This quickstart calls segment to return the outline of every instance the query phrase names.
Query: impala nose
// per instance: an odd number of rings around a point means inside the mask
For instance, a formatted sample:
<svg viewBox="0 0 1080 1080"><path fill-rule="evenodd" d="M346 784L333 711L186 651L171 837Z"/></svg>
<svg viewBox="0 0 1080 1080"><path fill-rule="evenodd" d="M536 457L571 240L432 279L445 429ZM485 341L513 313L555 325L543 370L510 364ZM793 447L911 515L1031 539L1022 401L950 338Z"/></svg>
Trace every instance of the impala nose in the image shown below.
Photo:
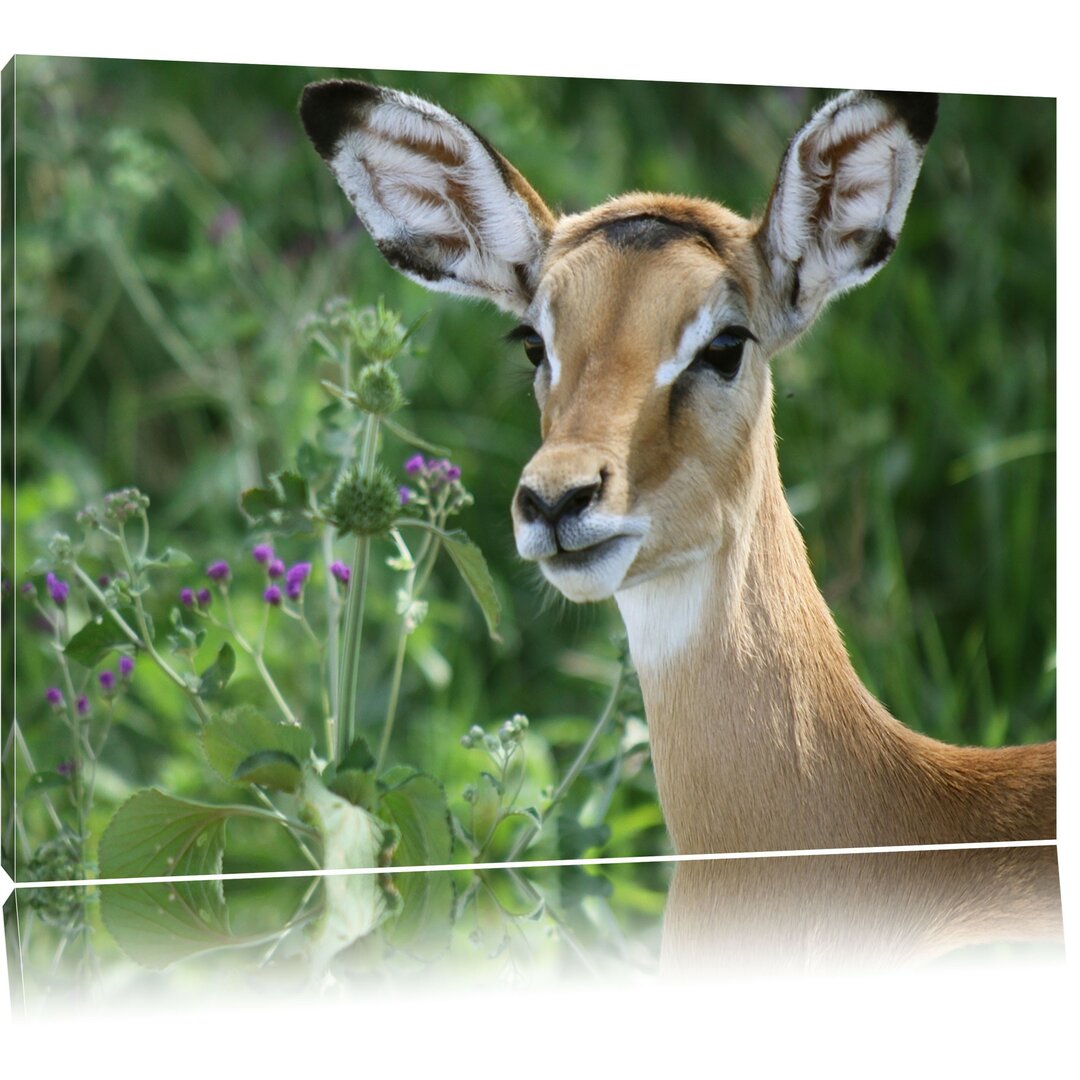
<svg viewBox="0 0 1080 1080"><path fill-rule="evenodd" d="M578 516L590 506L602 485L600 481L591 484L570 488L551 503L532 488L524 484L519 485L517 496L518 509L523 520L530 524L542 519L553 528L562 520Z"/></svg>

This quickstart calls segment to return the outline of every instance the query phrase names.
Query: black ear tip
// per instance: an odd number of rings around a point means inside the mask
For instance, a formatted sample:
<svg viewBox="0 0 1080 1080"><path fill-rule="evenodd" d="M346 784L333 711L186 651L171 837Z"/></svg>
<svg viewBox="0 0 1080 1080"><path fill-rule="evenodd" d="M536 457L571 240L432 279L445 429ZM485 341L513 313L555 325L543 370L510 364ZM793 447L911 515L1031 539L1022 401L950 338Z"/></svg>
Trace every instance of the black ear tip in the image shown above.
<svg viewBox="0 0 1080 1080"><path fill-rule="evenodd" d="M876 95L888 103L902 119L912 136L920 143L924 145L928 142L935 128L938 119L939 97L937 93L920 92L880 91Z"/></svg>
<svg viewBox="0 0 1080 1080"><path fill-rule="evenodd" d="M303 89L299 103L299 113L306 132L320 155L326 159L331 158L342 135L356 124L370 104L380 98L380 88L359 81L335 79L310 84Z"/></svg>

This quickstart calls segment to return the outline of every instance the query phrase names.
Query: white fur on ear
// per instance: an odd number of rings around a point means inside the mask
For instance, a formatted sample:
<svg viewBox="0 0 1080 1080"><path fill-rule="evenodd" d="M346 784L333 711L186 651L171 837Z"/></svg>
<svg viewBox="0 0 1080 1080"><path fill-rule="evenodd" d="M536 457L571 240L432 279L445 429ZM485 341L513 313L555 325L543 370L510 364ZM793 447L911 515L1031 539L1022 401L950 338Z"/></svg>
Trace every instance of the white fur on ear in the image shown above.
<svg viewBox="0 0 1080 1080"><path fill-rule="evenodd" d="M925 147L936 120L936 96L917 94L878 95L853 90L825 104L795 136L784 157L759 238L777 293L786 304L792 332L802 330L830 298L869 279L885 264L894 249L919 174Z"/></svg>
<svg viewBox="0 0 1080 1080"><path fill-rule="evenodd" d="M356 82L336 81L308 86L300 103L306 129L386 259L403 273L431 289L487 298L519 315L530 302L554 218L516 170L467 125L439 107L410 95Z"/></svg>

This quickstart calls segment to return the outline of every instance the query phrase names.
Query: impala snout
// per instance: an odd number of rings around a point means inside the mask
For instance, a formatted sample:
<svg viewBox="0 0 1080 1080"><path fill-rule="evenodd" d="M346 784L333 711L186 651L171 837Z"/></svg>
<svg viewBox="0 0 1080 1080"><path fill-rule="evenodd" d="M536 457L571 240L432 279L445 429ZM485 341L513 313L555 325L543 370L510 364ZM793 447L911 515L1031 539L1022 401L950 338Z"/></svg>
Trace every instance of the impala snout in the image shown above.
<svg viewBox="0 0 1080 1080"><path fill-rule="evenodd" d="M514 499L512 512L517 549L522 558L537 563L546 579L569 599L579 602L602 599L611 595L621 584L640 547L646 523L621 511L626 497L615 471L590 453L559 448L542 449L525 470Z"/></svg>

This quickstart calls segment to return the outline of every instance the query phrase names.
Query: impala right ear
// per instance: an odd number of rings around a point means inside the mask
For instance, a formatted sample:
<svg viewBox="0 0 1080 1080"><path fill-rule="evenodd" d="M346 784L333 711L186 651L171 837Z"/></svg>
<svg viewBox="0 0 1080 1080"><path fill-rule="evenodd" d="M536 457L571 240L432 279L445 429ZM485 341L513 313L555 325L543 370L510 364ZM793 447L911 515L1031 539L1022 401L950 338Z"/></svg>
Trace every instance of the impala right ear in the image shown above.
<svg viewBox="0 0 1080 1080"><path fill-rule="evenodd" d="M334 80L308 85L301 95L300 112L303 125L385 258L401 272L431 289L487 298L518 316L524 312L536 289L542 260L554 225L554 216L521 175L476 132L443 109L410 95L354 81Z"/></svg>
<svg viewBox="0 0 1080 1080"><path fill-rule="evenodd" d="M925 148L937 121L938 98L931 93L873 93L853 90L825 103L794 137L784 157L757 240L782 314L785 335L795 335L807 326L830 298L871 278L893 253L920 170Z"/></svg>

